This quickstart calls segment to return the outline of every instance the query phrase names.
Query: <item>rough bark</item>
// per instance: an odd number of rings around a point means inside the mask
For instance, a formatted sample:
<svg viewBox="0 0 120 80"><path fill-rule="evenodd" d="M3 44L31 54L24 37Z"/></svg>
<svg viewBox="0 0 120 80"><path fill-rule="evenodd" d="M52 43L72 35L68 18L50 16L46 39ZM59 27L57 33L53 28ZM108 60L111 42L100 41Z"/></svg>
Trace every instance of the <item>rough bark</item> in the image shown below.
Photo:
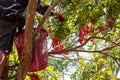
<svg viewBox="0 0 120 80"><path fill-rule="evenodd" d="M32 33L33 28L34 18L37 7L37 0L29 0L28 7L27 8L26 17L25 30L25 34L24 45L21 60L20 58L20 62L17 73L17 80L24 80L26 75L27 74L30 63L32 56L31 52L32 53L33 36Z"/></svg>

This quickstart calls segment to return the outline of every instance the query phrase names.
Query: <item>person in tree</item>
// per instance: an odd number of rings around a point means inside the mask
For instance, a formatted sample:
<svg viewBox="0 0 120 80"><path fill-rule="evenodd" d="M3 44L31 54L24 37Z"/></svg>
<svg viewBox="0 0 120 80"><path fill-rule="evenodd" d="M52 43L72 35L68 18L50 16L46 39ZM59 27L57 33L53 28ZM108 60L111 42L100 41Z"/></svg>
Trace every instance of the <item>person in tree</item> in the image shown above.
<svg viewBox="0 0 120 80"><path fill-rule="evenodd" d="M4 66L7 59L8 55L12 49L14 35L15 35L17 28L19 32L23 27L25 24L25 11L28 4L28 0L0 0L0 79L2 79L1 77ZM38 5L39 4L37 9L37 13L38 12L43 15L44 15L45 11L47 10L49 6L48 5L44 5L40 3L42 2L38 1ZM52 15L53 15L52 11L51 14Z"/></svg>

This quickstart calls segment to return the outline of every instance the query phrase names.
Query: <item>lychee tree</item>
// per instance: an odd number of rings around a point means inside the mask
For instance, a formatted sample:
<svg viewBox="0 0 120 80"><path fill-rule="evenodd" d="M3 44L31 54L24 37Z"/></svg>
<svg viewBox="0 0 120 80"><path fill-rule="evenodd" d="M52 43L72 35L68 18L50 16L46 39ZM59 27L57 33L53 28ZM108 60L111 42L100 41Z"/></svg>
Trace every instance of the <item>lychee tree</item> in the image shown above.
<svg viewBox="0 0 120 80"><path fill-rule="evenodd" d="M65 0L57 0L61 2L55 6L51 6L54 4L54 0L43 0L41 1L45 4L50 4L50 9L54 8L54 14L55 12L60 13L53 16L49 16L47 13L43 16L36 14L34 19L35 23L34 25L40 25L44 27L48 32L49 33L48 38L48 55L49 53L48 63L49 63L47 68L43 70L32 73L28 72L26 78L26 80L57 80L68 80L64 77L68 76L72 80L109 80L113 79L114 80L118 80L117 76L120 69L120 16L120 1L118 0ZM10 58L9 62L14 65L8 67L10 67L9 74L9 78L15 78L17 69L21 70L20 69L18 65L21 63L17 59L18 56L15 54L11 54L9 58ZM15 47L14 50L16 52ZM43 24L42 22L43 19ZM29 26L28 29L30 28ZM25 33L28 34L30 33Z"/></svg>

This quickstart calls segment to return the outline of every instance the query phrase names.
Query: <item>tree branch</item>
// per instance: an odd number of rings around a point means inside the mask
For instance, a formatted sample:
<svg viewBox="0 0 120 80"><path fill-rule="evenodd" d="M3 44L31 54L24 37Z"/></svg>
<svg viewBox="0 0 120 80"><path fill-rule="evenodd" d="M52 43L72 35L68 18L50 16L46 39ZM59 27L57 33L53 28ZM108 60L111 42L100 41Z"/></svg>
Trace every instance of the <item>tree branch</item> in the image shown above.
<svg viewBox="0 0 120 80"><path fill-rule="evenodd" d="M51 12L51 10L53 10L55 6L56 6L63 0L60 0L53 2L49 8L48 8L43 17L42 20L41 19L37 27L37 28L34 33L34 36L36 36L36 35L40 30L40 29L43 25L46 20L49 16Z"/></svg>
<svg viewBox="0 0 120 80"><path fill-rule="evenodd" d="M49 52L49 54L59 54L60 56L61 53L72 52L79 52L92 53L98 53L108 56L114 60L118 65L120 68L120 65L117 59L117 58L114 57L104 52L104 51L109 50L110 50L115 47L118 46L120 46L120 43L116 43L110 40L104 39L106 38L98 37L91 37L89 38L81 45L74 48L66 49L59 51L53 52ZM101 50L95 50L97 51L92 50L94 51L86 50L79 50L78 48L82 47L91 39L100 39L109 41L113 44L112 45L108 47ZM119 40L119 38L116 39Z"/></svg>
<svg viewBox="0 0 120 80"><path fill-rule="evenodd" d="M108 47L101 50L93 51L82 50L78 50L78 48L80 48L84 46L86 44L92 39L98 39L107 40L107 39L100 37L91 37L89 38L82 44L73 48L72 47L68 49L67 48L63 50L54 52L49 52L49 54L58 54L72 51L81 52L91 52L96 53L96 52L100 53L104 51L109 50L117 46L120 46L120 43L116 43L112 41L109 41L113 44L112 45Z"/></svg>

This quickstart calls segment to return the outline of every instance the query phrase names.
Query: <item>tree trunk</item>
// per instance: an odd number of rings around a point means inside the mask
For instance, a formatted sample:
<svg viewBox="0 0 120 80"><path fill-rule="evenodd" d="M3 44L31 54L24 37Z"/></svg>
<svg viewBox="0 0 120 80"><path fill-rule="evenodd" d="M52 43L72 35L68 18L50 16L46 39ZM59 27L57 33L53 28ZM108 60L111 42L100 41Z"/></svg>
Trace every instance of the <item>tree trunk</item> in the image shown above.
<svg viewBox="0 0 120 80"><path fill-rule="evenodd" d="M33 37L32 32L33 28L34 18L37 7L37 0L29 0L28 7L27 8L26 17L25 30L25 34L24 45L21 60L20 58L20 62L17 73L17 80L24 80L26 75L27 74L30 63L32 56L32 51Z"/></svg>

